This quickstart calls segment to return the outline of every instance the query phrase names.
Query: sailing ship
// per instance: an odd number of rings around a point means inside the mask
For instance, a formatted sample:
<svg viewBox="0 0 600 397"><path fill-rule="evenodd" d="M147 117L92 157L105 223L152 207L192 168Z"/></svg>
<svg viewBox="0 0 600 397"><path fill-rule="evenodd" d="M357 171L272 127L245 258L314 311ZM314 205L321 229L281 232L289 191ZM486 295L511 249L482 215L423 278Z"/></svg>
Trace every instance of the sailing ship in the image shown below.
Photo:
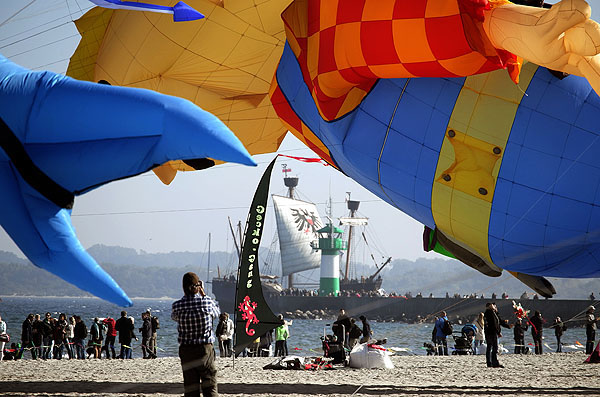
<svg viewBox="0 0 600 397"><path fill-rule="evenodd" d="M319 283L301 282L294 277L299 273L320 268L322 260L322 251L316 248L316 243L323 235L323 228L331 226L331 221L326 224L322 219L315 203L300 199L295 192L300 178L287 175L291 170L283 163L284 183L288 190L285 196L275 194L271 196L275 215L281 263L281 277L285 279L285 289L277 276L266 274L260 275L264 296L271 307L293 310L296 308L286 305L286 297L295 289L317 289ZM345 270L339 280L339 287L330 294L334 296L352 293L369 293L380 289L383 281L380 275L381 270L390 262L391 258L377 268L375 274L351 278L351 253L352 242L354 227L368 224L368 219L355 216L361 202L347 199L349 216L340 218L340 224L346 226L348 239L340 245L345 252ZM212 279L212 290L223 311L232 312L234 307L236 276L232 274L219 276ZM261 273L267 273L271 266L261 267ZM242 233L238 226L238 234ZM236 244L238 255L240 251ZM236 237L231 226L232 234ZM327 218L331 219L331 212Z"/></svg>

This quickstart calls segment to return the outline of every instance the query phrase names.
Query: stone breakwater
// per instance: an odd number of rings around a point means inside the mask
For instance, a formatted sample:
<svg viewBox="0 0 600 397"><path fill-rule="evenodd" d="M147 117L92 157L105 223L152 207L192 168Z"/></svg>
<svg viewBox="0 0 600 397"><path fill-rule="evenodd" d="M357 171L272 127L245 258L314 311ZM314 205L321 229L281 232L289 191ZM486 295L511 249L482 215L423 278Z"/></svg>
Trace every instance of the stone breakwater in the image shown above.
<svg viewBox="0 0 600 397"><path fill-rule="evenodd" d="M386 322L397 322L412 323L433 322L435 318L442 310L446 311L450 320L457 324L472 322L477 315L485 310L485 304L492 299L472 298L416 298L408 299L401 297L329 297L307 296L281 296L270 300L269 304L275 313L282 313L288 318L293 318L335 320L340 309L345 309L349 316L357 318L362 314L370 320ZM571 327L583 324L585 310L594 301L584 300L534 299L522 300L514 299L518 302L533 315L534 311L539 310L549 326L556 316L560 316L564 321L571 320ZM498 298L494 300L497 304L501 317L514 320L513 298L503 299Z"/></svg>

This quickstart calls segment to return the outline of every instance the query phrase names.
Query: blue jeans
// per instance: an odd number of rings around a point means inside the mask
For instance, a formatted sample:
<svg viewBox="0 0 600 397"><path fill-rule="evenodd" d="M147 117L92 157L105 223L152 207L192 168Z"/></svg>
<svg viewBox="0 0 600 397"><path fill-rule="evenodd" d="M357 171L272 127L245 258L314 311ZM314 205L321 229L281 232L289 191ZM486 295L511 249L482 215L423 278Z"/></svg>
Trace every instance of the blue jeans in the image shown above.
<svg viewBox="0 0 600 397"><path fill-rule="evenodd" d="M132 359L132 351L131 347L125 347L125 345L121 344L120 357L120 358L125 359Z"/></svg>
<svg viewBox="0 0 600 397"><path fill-rule="evenodd" d="M438 355L448 355L447 339L445 338L436 338L435 344L436 343L437 345L437 351Z"/></svg>
<svg viewBox="0 0 600 397"><path fill-rule="evenodd" d="M85 355L84 340L79 338L74 338L73 340L75 348L76 354L76 358L79 359L85 359Z"/></svg>

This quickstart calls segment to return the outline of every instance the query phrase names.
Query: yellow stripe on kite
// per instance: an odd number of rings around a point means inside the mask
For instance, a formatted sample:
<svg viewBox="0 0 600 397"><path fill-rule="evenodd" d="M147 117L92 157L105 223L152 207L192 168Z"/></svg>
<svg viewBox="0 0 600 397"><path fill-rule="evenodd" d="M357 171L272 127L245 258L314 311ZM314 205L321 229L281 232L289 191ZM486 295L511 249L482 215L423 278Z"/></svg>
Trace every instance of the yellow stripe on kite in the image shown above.
<svg viewBox="0 0 600 397"><path fill-rule="evenodd" d="M538 66L528 63L522 68L519 87L514 84L505 70L467 77L458 97L446 131L437 165L432 193L432 211L437 228L450 239L477 255L494 267L489 253L488 240L489 221L496 182L504 152L517 111L524 94Z"/></svg>

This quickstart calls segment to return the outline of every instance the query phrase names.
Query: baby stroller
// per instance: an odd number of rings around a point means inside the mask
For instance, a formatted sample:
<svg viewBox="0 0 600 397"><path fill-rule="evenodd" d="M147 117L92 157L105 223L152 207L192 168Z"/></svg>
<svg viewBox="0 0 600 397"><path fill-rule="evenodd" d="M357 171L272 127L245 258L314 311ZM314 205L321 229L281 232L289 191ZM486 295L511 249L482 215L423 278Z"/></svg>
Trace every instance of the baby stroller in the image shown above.
<svg viewBox="0 0 600 397"><path fill-rule="evenodd" d="M464 355L473 354L473 348L472 346L473 340L476 330L475 326L471 324L466 324L461 330L460 335L452 335L455 342L455 347L452 355Z"/></svg>
<svg viewBox="0 0 600 397"><path fill-rule="evenodd" d="M326 329L324 327L323 336L321 336L323 352L324 357L333 359L330 364L341 364L348 365L348 358L342 339L341 341L334 335L326 335Z"/></svg>

